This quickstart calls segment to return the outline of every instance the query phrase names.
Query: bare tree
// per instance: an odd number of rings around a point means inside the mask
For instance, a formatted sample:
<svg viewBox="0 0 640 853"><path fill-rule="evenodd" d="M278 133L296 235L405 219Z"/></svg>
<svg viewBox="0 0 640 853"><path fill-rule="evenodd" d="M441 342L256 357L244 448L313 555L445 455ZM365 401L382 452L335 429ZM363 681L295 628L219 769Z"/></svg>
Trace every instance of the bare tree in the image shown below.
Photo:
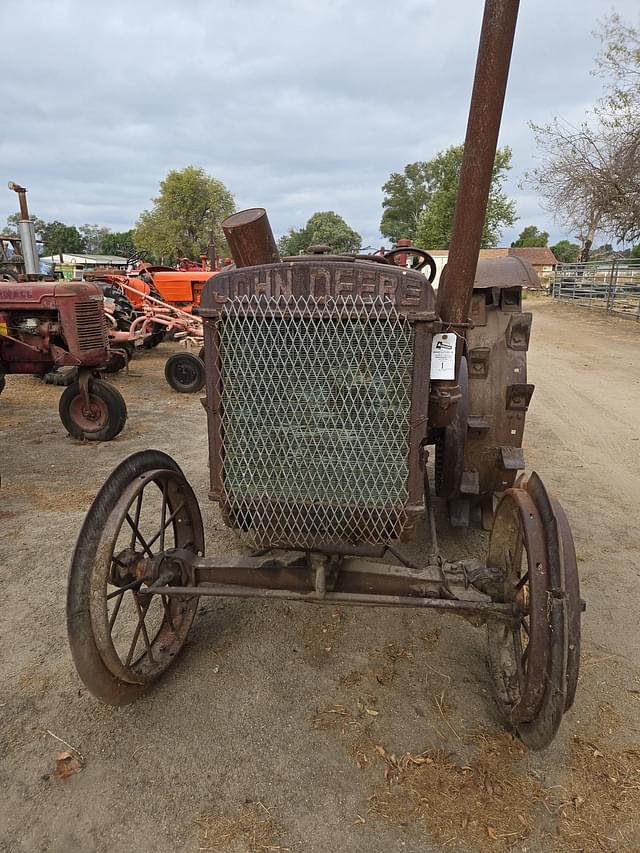
<svg viewBox="0 0 640 853"><path fill-rule="evenodd" d="M536 189L559 221L574 232L582 242L581 260L587 260L596 231L601 231L619 241L636 241L640 236L640 75L640 36L634 28L626 24L615 14L603 21L600 34L604 47L597 61L597 73L606 77L605 95L587 115L585 122L576 127L557 117L545 125L531 125L540 154L539 164L525 175L524 182Z"/></svg>

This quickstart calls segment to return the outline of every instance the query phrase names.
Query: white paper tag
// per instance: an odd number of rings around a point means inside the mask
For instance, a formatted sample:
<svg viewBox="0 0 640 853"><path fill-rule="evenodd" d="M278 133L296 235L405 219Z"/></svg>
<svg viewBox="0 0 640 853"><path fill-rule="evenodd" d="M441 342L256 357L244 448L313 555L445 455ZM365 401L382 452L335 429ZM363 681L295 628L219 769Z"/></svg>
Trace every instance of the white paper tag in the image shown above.
<svg viewBox="0 0 640 853"><path fill-rule="evenodd" d="M455 361L456 337L454 333L441 333L433 336L432 343L432 351L430 377L432 379L455 379Z"/></svg>

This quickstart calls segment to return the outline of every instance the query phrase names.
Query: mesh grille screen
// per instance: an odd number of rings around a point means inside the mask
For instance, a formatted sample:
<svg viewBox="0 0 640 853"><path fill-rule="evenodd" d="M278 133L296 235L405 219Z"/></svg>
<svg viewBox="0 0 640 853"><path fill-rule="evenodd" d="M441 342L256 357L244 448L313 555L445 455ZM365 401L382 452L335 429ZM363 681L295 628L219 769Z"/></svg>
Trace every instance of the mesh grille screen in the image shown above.
<svg viewBox="0 0 640 853"><path fill-rule="evenodd" d="M312 546L324 542L382 542L399 537L406 520L410 412L413 359L413 326L382 299L365 303L354 300L342 315L310 298L284 302L255 298L228 302L219 323L221 340L224 507L229 524L251 531L257 544Z"/></svg>

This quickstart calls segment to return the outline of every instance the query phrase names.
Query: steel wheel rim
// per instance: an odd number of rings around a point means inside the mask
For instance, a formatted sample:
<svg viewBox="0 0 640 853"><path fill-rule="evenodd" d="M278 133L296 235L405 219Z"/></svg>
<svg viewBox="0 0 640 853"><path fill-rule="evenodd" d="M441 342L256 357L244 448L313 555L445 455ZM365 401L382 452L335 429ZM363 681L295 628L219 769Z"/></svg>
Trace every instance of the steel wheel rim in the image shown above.
<svg viewBox="0 0 640 853"><path fill-rule="evenodd" d="M528 494L520 490L508 490L497 507L489 546L488 565L500 569L504 576L503 601L518 604L523 614L516 625L488 622L490 664L496 688L498 703L504 715L514 724L528 722L535 718L544 697L551 650L551 639L547 608L548 571L543 520L535 504ZM522 568L526 556L526 568Z"/></svg>
<svg viewBox="0 0 640 853"><path fill-rule="evenodd" d="M107 405L101 398L94 394L89 393L89 400L90 408L89 413L86 413L81 395L79 394L72 400L69 406L69 413L75 424L84 432L99 432L107 424L109 417L109 413Z"/></svg>
<svg viewBox="0 0 640 853"><path fill-rule="evenodd" d="M168 667L184 643L197 608L198 596L172 597L157 595L140 597L137 592L143 584L139 581L122 586L113 583L112 570L122 552L116 549L122 531L126 531L129 541L141 556L160 553L167 539L167 528L171 525L175 547L187 548L196 552L198 545L190 490L181 473L167 469L156 469L140 475L124 489L104 526L91 577L90 618L100 657L110 672L122 681L133 684L151 683ZM158 537L144 535L140 528L145 489L156 485L161 494L164 519L158 523ZM125 600L131 600L137 619L127 655L114 643L114 632L122 627L118 624ZM157 622L158 608L163 608L159 624L149 632L149 617L153 606ZM131 525L138 528L137 536Z"/></svg>

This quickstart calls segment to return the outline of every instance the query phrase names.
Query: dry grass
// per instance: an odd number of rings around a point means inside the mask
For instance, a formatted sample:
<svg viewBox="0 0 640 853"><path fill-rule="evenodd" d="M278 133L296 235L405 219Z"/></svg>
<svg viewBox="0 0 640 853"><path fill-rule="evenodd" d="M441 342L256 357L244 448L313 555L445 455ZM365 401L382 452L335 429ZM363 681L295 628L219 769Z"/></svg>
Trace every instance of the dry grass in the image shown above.
<svg viewBox="0 0 640 853"><path fill-rule="evenodd" d="M354 707L347 706L342 704L335 704L319 710L313 719L312 724L315 729L336 734L344 741L348 753L353 759L358 767L362 769L370 764L376 755L376 741L373 735L372 728L373 719L378 716L378 711L358 698Z"/></svg>
<svg viewBox="0 0 640 853"><path fill-rule="evenodd" d="M527 752L520 742L507 734L480 731L465 737L465 744L473 743L477 747L472 758L465 761L443 750L430 750L418 756L406 754L399 759L387 755L386 784L378 786L370 800L370 812L395 825L417 822L425 828L433 840L444 846L461 846L481 850L531 849L528 844L535 840L535 849L566 851L623 851L640 850L640 750L611 750L605 753L593 744L576 738L569 753L567 767L559 774L563 783L547 787L530 765Z"/></svg>
<svg viewBox="0 0 640 853"><path fill-rule="evenodd" d="M498 735L483 733L476 736L479 747L473 760L468 763L457 762L452 754L439 749L430 750L418 756L407 754L396 760L389 756L391 770L386 773L388 784L377 788L370 800L370 812L391 823L400 824L416 821L423 825L433 840L442 845L461 845L481 849L510 848L516 842L525 841L531 832L532 819L531 808L536 803L540 789L539 782L527 774L523 760L524 750L518 741L505 734Z"/></svg>
<svg viewBox="0 0 640 853"><path fill-rule="evenodd" d="M290 849L277 843L278 828L273 820L270 810L260 802L245 804L239 814L232 816L207 814L202 816L196 820L199 830L199 851L224 851L224 853L258 853L258 851L286 851Z"/></svg>
<svg viewBox="0 0 640 853"><path fill-rule="evenodd" d="M339 610L333 610L320 622L310 622L305 625L302 634L302 638L304 646L305 657L312 662L319 662L324 660L336 650L336 645L342 633L346 614Z"/></svg>
<svg viewBox="0 0 640 853"><path fill-rule="evenodd" d="M36 510L40 512L66 512L70 510L86 511L95 497L96 489L86 489L58 483L55 487L49 484L38 485L25 482L21 483L7 483L2 485L6 492L4 496L8 502L16 498L23 499L28 503L29 509Z"/></svg>

